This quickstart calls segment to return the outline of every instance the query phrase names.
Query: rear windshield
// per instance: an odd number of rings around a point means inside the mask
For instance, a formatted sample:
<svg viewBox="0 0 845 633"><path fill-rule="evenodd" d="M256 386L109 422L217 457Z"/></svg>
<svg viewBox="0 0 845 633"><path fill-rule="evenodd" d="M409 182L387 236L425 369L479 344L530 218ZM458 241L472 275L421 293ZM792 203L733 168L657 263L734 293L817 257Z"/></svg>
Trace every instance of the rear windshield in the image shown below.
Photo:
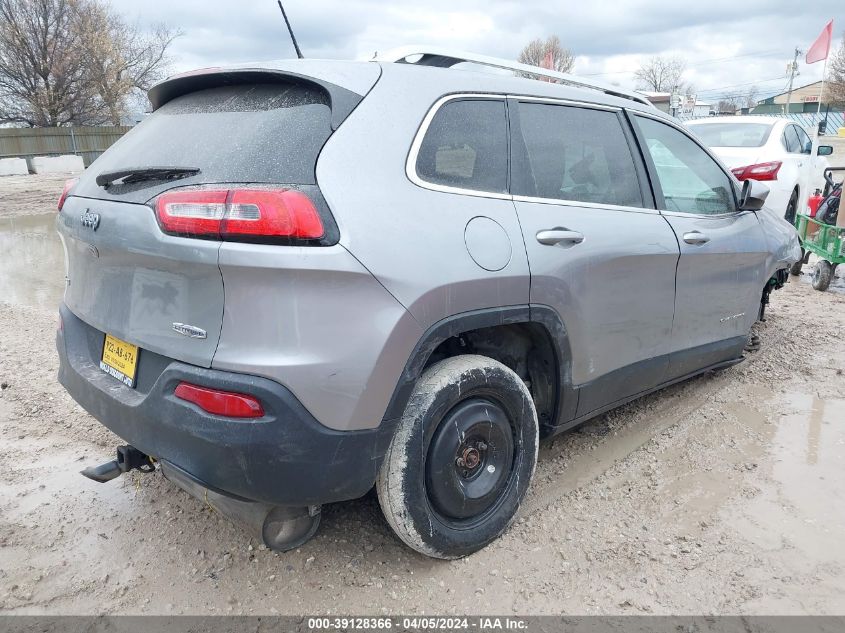
<svg viewBox="0 0 845 633"><path fill-rule="evenodd" d="M85 195L98 195L90 189L97 174L130 168L159 167L177 167L200 168L201 174L178 181L179 185L225 182L248 182L298 184L315 184L315 160L331 132L331 109L328 96L321 90L293 84L258 84L215 87L181 96L167 103L133 129L91 165L85 176ZM110 187L107 194L148 199L162 183L145 183L145 187Z"/></svg>
<svg viewBox="0 0 845 633"><path fill-rule="evenodd" d="M767 141L773 124L744 122L727 122L725 123L705 123L688 126L708 147L760 147Z"/></svg>

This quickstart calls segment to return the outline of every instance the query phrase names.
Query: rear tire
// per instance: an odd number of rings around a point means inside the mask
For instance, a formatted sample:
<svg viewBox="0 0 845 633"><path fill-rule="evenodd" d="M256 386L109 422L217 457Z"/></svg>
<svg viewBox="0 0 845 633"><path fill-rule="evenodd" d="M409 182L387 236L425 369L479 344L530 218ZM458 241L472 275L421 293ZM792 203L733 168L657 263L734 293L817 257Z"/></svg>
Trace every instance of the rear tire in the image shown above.
<svg viewBox="0 0 845 633"><path fill-rule="evenodd" d="M426 370L416 385L382 464L376 483L379 501L387 522L402 541L415 550L428 556L445 559L460 558L481 549L501 535L513 521L531 481L537 460L539 433L536 410L527 387L517 374L498 361L479 355L462 355L442 360Z"/></svg>
<svg viewBox="0 0 845 633"><path fill-rule="evenodd" d="M788 222L794 226L796 217L798 204L799 194L797 189L793 191L788 203L785 214L785 218Z"/></svg>
<svg viewBox="0 0 845 633"><path fill-rule="evenodd" d="M816 264L813 272L812 283L815 290L822 291L826 291L830 285L833 274L833 268L829 261L823 260L819 260Z"/></svg>

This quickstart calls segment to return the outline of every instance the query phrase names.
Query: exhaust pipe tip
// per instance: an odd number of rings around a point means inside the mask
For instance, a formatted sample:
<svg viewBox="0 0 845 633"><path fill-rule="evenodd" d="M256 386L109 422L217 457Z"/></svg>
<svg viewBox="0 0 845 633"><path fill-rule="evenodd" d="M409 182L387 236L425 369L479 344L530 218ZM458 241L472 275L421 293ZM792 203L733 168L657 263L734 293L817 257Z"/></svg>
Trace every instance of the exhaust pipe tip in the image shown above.
<svg viewBox="0 0 845 633"><path fill-rule="evenodd" d="M226 495L206 487L176 466L166 461L159 462L163 475L196 499L206 504L246 530L254 537L262 542L271 550L283 552L300 547L314 535L319 527L321 515L321 506L316 505L299 507L279 506Z"/></svg>
<svg viewBox="0 0 845 633"><path fill-rule="evenodd" d="M274 506L268 513L264 519L261 531L261 536L265 545L272 550L282 552L291 550L301 546L313 537L319 527L321 516L320 506L300 507L288 507Z"/></svg>

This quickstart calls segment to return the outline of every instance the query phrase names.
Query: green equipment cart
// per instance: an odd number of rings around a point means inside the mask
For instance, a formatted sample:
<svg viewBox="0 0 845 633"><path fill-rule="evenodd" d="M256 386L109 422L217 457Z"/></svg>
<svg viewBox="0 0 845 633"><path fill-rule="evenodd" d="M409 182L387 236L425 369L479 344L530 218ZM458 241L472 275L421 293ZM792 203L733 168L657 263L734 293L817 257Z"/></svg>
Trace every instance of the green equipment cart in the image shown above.
<svg viewBox="0 0 845 633"><path fill-rule="evenodd" d="M819 258L812 273L812 285L817 290L825 292L833 279L836 267L845 262L845 228L842 221L838 222L839 226L823 223L805 213L797 213L795 221L795 225L799 234L802 250L802 259L795 263L790 271L793 275L799 275L803 264L807 264L811 252ZM833 196L840 197L843 183L834 181L833 176L834 172L845 172L845 168L827 168L824 173L826 182L823 205Z"/></svg>

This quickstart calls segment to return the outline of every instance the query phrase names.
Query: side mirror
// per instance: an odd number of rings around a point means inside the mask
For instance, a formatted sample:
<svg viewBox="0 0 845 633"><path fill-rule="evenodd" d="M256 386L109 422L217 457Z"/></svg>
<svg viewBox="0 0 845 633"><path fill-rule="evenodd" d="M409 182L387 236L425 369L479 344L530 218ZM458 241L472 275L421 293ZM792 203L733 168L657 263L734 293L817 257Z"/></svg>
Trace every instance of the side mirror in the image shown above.
<svg viewBox="0 0 845 633"><path fill-rule="evenodd" d="M739 209L742 211L754 211L762 208L770 191L769 187L758 181L749 179L742 182L742 191L740 196Z"/></svg>
<svg viewBox="0 0 845 633"><path fill-rule="evenodd" d="M817 149L817 156L830 156L833 152L833 147L829 145L820 145Z"/></svg>

